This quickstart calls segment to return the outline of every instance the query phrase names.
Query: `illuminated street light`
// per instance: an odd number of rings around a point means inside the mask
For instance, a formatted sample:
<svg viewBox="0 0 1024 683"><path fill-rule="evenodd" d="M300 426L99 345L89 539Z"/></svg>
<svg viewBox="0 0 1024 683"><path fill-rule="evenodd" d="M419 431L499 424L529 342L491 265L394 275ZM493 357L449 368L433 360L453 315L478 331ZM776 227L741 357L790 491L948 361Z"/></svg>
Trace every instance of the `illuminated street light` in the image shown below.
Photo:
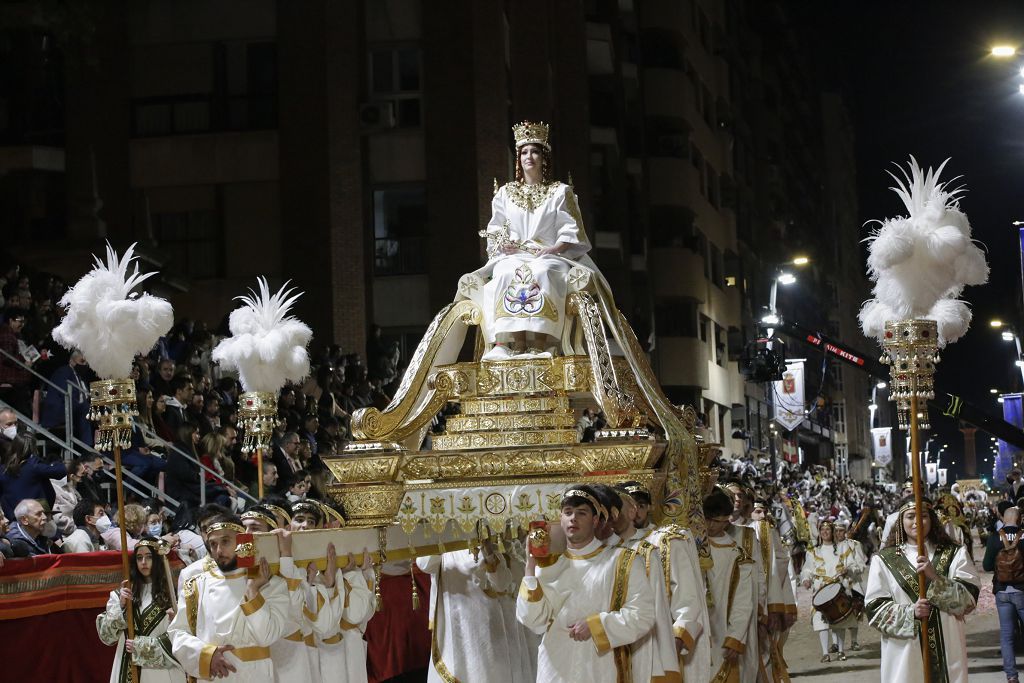
<svg viewBox="0 0 1024 683"><path fill-rule="evenodd" d="M876 384L876 388L881 389L885 389L887 386L886 382L882 381L880 381Z"/></svg>
<svg viewBox="0 0 1024 683"><path fill-rule="evenodd" d="M1005 341L1014 341L1014 336L1013 332L1007 331L1003 331L1001 334L1001 338Z"/></svg>
<svg viewBox="0 0 1024 683"><path fill-rule="evenodd" d="M761 320L764 324L773 326L779 324L780 319L777 315L773 313L769 313L768 315L763 316Z"/></svg>
<svg viewBox="0 0 1024 683"><path fill-rule="evenodd" d="M998 389L992 388L990 390L990 394L991 394L995 395L999 393Z"/></svg>
<svg viewBox="0 0 1024 683"><path fill-rule="evenodd" d="M784 285L784 286L794 284L796 281L796 277L790 273L784 272L779 275L777 279L778 283Z"/></svg>
<svg viewBox="0 0 1024 683"><path fill-rule="evenodd" d="M810 261L809 257L805 256L797 256L792 261L792 265L801 266L808 265Z"/></svg>
<svg viewBox="0 0 1024 683"><path fill-rule="evenodd" d="M998 319L992 319L989 323L991 327L995 328L999 328L1003 327L1004 324L1002 320Z"/></svg>
<svg viewBox="0 0 1024 683"><path fill-rule="evenodd" d="M1016 53L1016 49L1014 46L1004 45L998 45L991 48L991 56L999 58L1004 58L1013 57Z"/></svg>

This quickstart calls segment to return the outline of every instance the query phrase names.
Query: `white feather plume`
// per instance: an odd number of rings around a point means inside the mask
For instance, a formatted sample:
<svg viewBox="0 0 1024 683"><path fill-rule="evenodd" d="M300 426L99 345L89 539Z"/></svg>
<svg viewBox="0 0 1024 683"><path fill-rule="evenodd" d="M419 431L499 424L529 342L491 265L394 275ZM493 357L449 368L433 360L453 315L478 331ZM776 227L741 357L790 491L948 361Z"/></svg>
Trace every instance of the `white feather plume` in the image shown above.
<svg viewBox="0 0 1024 683"><path fill-rule="evenodd" d="M212 358L228 369L236 369L245 391L277 392L288 380L299 381L308 375L310 362L306 347L312 337L312 331L307 325L288 314L293 304L302 296L301 292L294 294L286 282L276 294L271 295L266 278L258 277L259 293L251 289L249 294L235 298L245 303L229 315L229 326L232 336L219 343L213 351Z"/></svg>
<svg viewBox="0 0 1024 683"><path fill-rule="evenodd" d="M106 264L96 256L93 269L79 280L60 300L59 305L66 308L65 317L52 333L55 340L69 350L80 349L94 371L103 379L123 379L129 376L134 358L137 354L149 352L157 341L173 325L173 311L170 303L164 299L147 294L133 294L132 290L155 273L139 273L138 263L130 273L129 268L136 258L133 254L136 244L131 245L121 258L108 243L106 250Z"/></svg>
<svg viewBox="0 0 1024 683"><path fill-rule="evenodd" d="M937 320L940 346L956 341L968 330L972 315L966 303L957 299L965 286L985 284L989 271L983 251L972 241L969 221L958 205L964 187L949 189L949 182L940 182L939 178L949 159L936 169L922 170L912 155L907 171L901 168L902 178L890 173L897 183L892 189L901 197L908 214L883 221L869 238L868 274L874 282L874 298L864 303L859 315L862 329L867 336L884 339L884 322L907 319L932 319Z"/></svg>

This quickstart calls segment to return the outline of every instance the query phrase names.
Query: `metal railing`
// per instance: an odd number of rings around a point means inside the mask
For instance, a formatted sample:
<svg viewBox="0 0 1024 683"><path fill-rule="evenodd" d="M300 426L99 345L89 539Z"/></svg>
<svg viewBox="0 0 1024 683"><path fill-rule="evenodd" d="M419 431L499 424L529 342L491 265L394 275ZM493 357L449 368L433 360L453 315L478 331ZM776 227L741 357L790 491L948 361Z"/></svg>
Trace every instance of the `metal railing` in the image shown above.
<svg viewBox="0 0 1024 683"><path fill-rule="evenodd" d="M108 464L113 464L112 458L75 437L72 403L74 391L81 392L87 401L90 397L84 388L71 384L63 388L42 375L26 364L19 358L1 349L0 353L37 378L49 387L48 391L56 391L63 397L65 438L61 439L41 424L1 401L0 406L11 409L25 425L29 426L34 432L43 434L52 442L63 448L66 461L75 456L84 454L99 455ZM151 441L156 441L165 452L172 451L200 468L199 496L201 506L206 504L206 483L204 473L208 473L219 480L223 475L205 465L197 458L161 438L141 420L134 420L144 436ZM144 493L125 481L127 487L142 497L153 497L171 503L175 509L181 503L167 495L160 489L134 474L124 467L122 473L149 492ZM231 484L231 488L236 490L239 496L251 503L258 502L248 492Z"/></svg>

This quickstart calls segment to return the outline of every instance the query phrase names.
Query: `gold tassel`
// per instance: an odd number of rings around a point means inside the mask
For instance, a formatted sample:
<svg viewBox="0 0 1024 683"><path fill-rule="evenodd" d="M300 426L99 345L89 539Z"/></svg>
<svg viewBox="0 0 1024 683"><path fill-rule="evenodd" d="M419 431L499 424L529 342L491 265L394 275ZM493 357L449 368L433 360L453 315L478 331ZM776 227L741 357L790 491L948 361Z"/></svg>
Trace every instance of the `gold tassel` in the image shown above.
<svg viewBox="0 0 1024 683"><path fill-rule="evenodd" d="M374 588L375 596L375 612L381 612L383 608L383 604L380 585L381 585L381 566L379 563L374 565L375 589Z"/></svg>
<svg viewBox="0 0 1024 683"><path fill-rule="evenodd" d="M415 560L412 561L410 574L411 580L412 610L416 611L420 609L420 599L415 578L416 568Z"/></svg>

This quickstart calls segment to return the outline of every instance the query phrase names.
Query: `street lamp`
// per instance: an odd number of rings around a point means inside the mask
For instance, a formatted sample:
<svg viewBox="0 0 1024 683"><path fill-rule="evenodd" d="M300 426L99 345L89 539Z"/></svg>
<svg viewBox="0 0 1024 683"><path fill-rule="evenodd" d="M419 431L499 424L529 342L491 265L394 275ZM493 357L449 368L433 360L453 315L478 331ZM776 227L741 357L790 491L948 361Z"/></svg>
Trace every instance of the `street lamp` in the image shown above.
<svg viewBox="0 0 1024 683"><path fill-rule="evenodd" d="M1006 58L1013 57L1016 53L1016 47L1007 45L996 45L991 48L991 56L999 58Z"/></svg>
<svg viewBox="0 0 1024 683"><path fill-rule="evenodd" d="M1000 319L996 318L989 321L990 326L994 329L998 329L1002 330L1001 337L1004 341L1013 341L1015 344L1017 356L1015 364L1021 371L1022 381L1024 381L1024 353L1022 353L1022 347L1020 338L1013 326L1006 323Z"/></svg>
<svg viewBox="0 0 1024 683"><path fill-rule="evenodd" d="M794 274L784 269L788 266L806 266L811 262L808 256L798 256L790 260L774 267L775 274L771 281L769 308L768 314L762 318L762 322L768 325L774 326L779 324L780 320L777 309L777 293L778 285L788 286L794 284L797 280Z"/></svg>

